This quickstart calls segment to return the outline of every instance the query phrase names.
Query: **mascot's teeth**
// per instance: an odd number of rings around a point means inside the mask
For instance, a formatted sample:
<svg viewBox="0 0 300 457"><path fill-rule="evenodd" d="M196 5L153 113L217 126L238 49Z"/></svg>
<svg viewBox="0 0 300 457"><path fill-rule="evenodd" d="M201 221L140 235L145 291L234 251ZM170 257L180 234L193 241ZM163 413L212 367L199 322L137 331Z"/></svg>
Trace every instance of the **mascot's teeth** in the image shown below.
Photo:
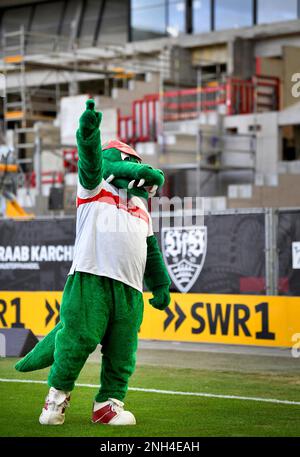
<svg viewBox="0 0 300 457"><path fill-rule="evenodd" d="M128 187L128 189L132 189L134 185L135 181L136 180L131 180L133 181L129 182Z"/></svg>
<svg viewBox="0 0 300 457"><path fill-rule="evenodd" d="M113 174L111 175L107 178L106 182L109 183L114 179L114 175Z"/></svg>
<svg viewBox="0 0 300 457"><path fill-rule="evenodd" d="M154 193L152 192L156 192L158 188L158 185L153 185L149 190L149 192Z"/></svg>
<svg viewBox="0 0 300 457"><path fill-rule="evenodd" d="M139 187L143 186L144 182L145 184L145 179L141 179L137 185L137 187Z"/></svg>

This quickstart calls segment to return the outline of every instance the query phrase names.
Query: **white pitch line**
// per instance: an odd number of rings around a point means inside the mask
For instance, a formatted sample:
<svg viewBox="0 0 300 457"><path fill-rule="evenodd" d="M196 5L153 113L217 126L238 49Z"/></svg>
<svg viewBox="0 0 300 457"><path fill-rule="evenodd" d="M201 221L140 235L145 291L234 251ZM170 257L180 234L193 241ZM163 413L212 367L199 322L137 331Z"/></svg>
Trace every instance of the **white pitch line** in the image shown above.
<svg viewBox="0 0 300 457"><path fill-rule="evenodd" d="M230 395L216 394L200 392L188 392L176 391L153 389L133 387L128 387L130 388L127 390L140 392L161 394L168 395L191 396L211 398L228 399L234 400L251 401L273 403L278 404L282 404L295 405L300 406L300 401L283 400L270 398L253 397ZM0 378L0 382L15 383L44 384L48 382L39 380L18 379L14 379ZM76 383L76 387L99 388L99 385L91 384L80 383Z"/></svg>

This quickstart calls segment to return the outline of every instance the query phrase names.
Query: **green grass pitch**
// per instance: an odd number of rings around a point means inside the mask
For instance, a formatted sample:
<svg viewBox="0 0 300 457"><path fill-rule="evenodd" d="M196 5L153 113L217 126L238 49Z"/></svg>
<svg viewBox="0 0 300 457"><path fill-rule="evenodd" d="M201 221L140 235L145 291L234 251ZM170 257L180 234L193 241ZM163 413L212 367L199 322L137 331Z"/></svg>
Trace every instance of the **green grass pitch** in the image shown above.
<svg viewBox="0 0 300 457"><path fill-rule="evenodd" d="M147 392L129 391L126 400L126 406L136 415L137 425L130 427L114 427L92 424L90 420L92 402L96 389L85 387L76 387L72 394L71 406L66 412L66 421L63 426L49 427L39 425L38 419L48 387L41 384L13 383L0 382L0 437L15 437L56 436L79 437L83 436L100 437L123 437L138 436L151 437L160 436L164 437L247 436L300 436L300 405L278 404L232 399L185 396ZM275 376L262 372L244 372L164 367L144 365L139 365L130 383L132 387L191 392L202 392L226 395L235 395L300 401L299 373L280 373ZM22 374L15 371L13 366L17 359L0 359L0 378L46 380L47 370ZM87 362L78 380L79 383L97 384L99 376L99 367L97 363Z"/></svg>

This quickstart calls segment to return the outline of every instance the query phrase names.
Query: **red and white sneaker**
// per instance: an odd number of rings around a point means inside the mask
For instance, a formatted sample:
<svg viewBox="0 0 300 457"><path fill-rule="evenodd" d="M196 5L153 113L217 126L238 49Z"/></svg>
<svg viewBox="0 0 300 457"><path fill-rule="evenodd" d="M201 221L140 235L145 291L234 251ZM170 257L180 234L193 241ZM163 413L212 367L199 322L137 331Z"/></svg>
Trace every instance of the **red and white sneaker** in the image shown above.
<svg viewBox="0 0 300 457"><path fill-rule="evenodd" d="M39 418L39 423L43 425L62 425L65 420L65 408L69 407L70 397L70 393L60 390L58 390L53 387L51 387L47 396L45 402L42 412Z"/></svg>
<svg viewBox="0 0 300 457"><path fill-rule="evenodd" d="M128 411L124 411L124 403L116 399L110 398L109 397L108 401L102 403L94 402L92 418L92 423L98 423L110 425L136 425L136 420L133 414Z"/></svg>

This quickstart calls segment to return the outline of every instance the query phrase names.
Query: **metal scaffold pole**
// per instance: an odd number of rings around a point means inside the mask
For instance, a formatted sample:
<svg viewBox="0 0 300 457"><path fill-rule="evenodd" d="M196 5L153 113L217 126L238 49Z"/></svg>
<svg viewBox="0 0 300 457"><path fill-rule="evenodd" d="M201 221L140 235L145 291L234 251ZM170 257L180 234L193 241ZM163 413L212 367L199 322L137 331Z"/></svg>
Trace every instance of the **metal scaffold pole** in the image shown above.
<svg viewBox="0 0 300 457"><path fill-rule="evenodd" d="M278 295L278 281L279 265L277 244L278 222L278 210L271 208L267 208L265 211L265 267L266 289L266 295Z"/></svg>
<svg viewBox="0 0 300 457"><path fill-rule="evenodd" d="M202 90L201 92L202 84L202 70L200 66L197 69L197 137L196 139L197 143L196 148L197 146L196 157L196 197L201 195L201 141L202 137L201 130L201 111L202 107L201 104Z"/></svg>
<svg viewBox="0 0 300 457"><path fill-rule="evenodd" d="M42 141L40 133L40 127L39 123L35 123L35 138L34 159L34 168L36 179L36 185L37 195L41 195L42 191L42 180L41 176L42 170L41 160L42 148Z"/></svg>

